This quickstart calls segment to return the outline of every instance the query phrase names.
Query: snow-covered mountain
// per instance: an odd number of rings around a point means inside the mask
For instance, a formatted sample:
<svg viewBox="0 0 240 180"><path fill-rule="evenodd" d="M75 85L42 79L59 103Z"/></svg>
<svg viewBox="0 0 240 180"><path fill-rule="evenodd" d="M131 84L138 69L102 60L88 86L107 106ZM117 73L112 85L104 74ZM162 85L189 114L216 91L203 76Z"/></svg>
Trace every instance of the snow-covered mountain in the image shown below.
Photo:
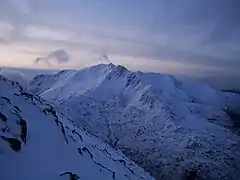
<svg viewBox="0 0 240 180"><path fill-rule="evenodd" d="M17 82L11 81L0 75L0 180L16 180L20 179L29 180L58 180L62 179L71 180L83 179L88 180L107 179L111 180L136 179L134 180L146 179L151 180L152 178L140 168L119 152L116 151L102 141L84 131L75 124L68 120L63 114L56 112L54 108L50 105L45 103L39 96L35 96L29 93L25 92L21 86Z"/></svg>
<svg viewBox="0 0 240 180"><path fill-rule="evenodd" d="M24 74L19 71L15 70L10 70L12 69L3 68L5 69L0 69L0 75L1 75L9 79L9 80L16 81L20 84L21 84L22 87L24 87L28 84L30 79L27 78Z"/></svg>
<svg viewBox="0 0 240 180"><path fill-rule="evenodd" d="M153 175L155 177L159 179L180 179L183 177L194 177L210 179L237 179L240 175L240 139L235 124L235 118L231 119L233 112L236 114L240 108L240 95L232 93L228 93L222 92L201 84L180 81L172 76L154 73L132 72L122 66L116 66L112 64L106 65L102 64L80 70L65 70L55 74L36 76L31 82L29 86L30 91L41 96L71 120L87 131L107 142L115 149L119 149L127 156Z"/></svg>

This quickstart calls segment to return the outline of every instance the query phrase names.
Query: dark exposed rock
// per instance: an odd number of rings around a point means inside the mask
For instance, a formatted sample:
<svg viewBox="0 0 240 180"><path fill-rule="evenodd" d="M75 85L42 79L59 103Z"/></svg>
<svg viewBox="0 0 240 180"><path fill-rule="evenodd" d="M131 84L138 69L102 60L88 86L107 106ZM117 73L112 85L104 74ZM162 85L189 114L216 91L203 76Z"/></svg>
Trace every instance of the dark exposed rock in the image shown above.
<svg viewBox="0 0 240 180"><path fill-rule="evenodd" d="M71 138L75 143L76 141L73 136L69 135L70 139Z"/></svg>
<svg viewBox="0 0 240 180"><path fill-rule="evenodd" d="M7 117L3 114L0 112L0 119L4 122L8 121L7 120Z"/></svg>
<svg viewBox="0 0 240 180"><path fill-rule="evenodd" d="M26 96L26 97L31 99L33 102L33 95L26 92L22 92L21 94L22 96Z"/></svg>
<svg viewBox="0 0 240 180"><path fill-rule="evenodd" d="M108 149L104 149L103 152L109 155L110 156L112 155L106 150Z"/></svg>
<svg viewBox="0 0 240 180"><path fill-rule="evenodd" d="M71 172L65 172L59 175L62 176L69 175L69 180L78 180L80 177L78 175Z"/></svg>
<svg viewBox="0 0 240 180"><path fill-rule="evenodd" d="M11 104L11 101L6 97L0 97L3 99L9 104Z"/></svg>
<svg viewBox="0 0 240 180"><path fill-rule="evenodd" d="M225 110L226 113L232 121L234 123L235 127L240 128L240 109L238 112L230 109Z"/></svg>
<svg viewBox="0 0 240 180"><path fill-rule="evenodd" d="M19 125L21 126L21 130L20 137L23 142L26 143L27 133L27 124L25 120L21 119L20 118Z"/></svg>
<svg viewBox="0 0 240 180"><path fill-rule="evenodd" d="M80 138L81 141L83 141L83 139L81 135L77 132L73 133L78 135L77 136Z"/></svg>
<svg viewBox="0 0 240 180"><path fill-rule="evenodd" d="M61 122L57 120L55 121L57 124L57 126L60 126L61 130L66 142L68 143L68 139L67 139L65 130L63 125L62 122Z"/></svg>
<svg viewBox="0 0 240 180"><path fill-rule="evenodd" d="M90 152L88 148L84 147L81 149L89 154L91 159L93 158L93 156L91 152Z"/></svg>
<svg viewBox="0 0 240 180"><path fill-rule="evenodd" d="M186 171L183 177L183 180L196 180L197 178L197 170L195 169L189 169L191 170L186 170Z"/></svg>
<svg viewBox="0 0 240 180"><path fill-rule="evenodd" d="M14 106L14 107L18 112L22 112L21 111L18 106Z"/></svg>
<svg viewBox="0 0 240 180"><path fill-rule="evenodd" d="M78 152L81 156L82 154L83 156L81 148L78 148Z"/></svg>
<svg viewBox="0 0 240 180"><path fill-rule="evenodd" d="M94 162L94 163L100 166L106 170L112 173L112 178L115 179L116 177L116 173L114 172L110 169L102 165L102 164L95 161Z"/></svg>
<svg viewBox="0 0 240 180"><path fill-rule="evenodd" d="M54 117L58 119L58 118L57 114L55 110L51 105L50 108L45 108L43 111L46 116L47 114L47 112L52 114Z"/></svg>
<svg viewBox="0 0 240 180"><path fill-rule="evenodd" d="M3 140L7 141L10 145L10 146L13 150L17 152L21 150L21 141L15 138L10 138L2 136L1 136Z"/></svg>
<svg viewBox="0 0 240 180"><path fill-rule="evenodd" d="M126 161L122 160L117 160L124 165L125 167L126 165Z"/></svg>

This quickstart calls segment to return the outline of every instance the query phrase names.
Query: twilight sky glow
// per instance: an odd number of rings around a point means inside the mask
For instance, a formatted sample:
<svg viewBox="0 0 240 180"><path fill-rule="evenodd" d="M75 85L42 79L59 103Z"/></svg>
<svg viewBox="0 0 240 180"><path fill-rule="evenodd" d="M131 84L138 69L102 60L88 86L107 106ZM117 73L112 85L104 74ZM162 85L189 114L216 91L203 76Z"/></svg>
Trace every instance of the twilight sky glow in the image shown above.
<svg viewBox="0 0 240 180"><path fill-rule="evenodd" d="M101 62L102 57L107 54L111 62L124 65L133 70L151 71L192 76L235 77L240 77L240 0L234 0L0 0L0 66L47 69L80 68Z"/></svg>

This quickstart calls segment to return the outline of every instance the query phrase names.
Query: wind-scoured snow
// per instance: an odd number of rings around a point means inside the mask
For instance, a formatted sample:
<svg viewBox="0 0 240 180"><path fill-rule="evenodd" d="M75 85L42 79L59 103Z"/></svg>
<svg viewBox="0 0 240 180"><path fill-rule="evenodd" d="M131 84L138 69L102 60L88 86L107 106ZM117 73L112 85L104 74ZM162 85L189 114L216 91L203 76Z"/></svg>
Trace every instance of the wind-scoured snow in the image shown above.
<svg viewBox="0 0 240 180"><path fill-rule="evenodd" d="M183 82L172 76L155 73L132 72L122 66L116 66L112 64L106 65L102 64L80 70L67 70L51 75L41 75L34 78L29 85L29 90L34 93L39 95L50 103L71 120L90 133L109 143L113 148L121 150L123 153L158 179L180 179L184 177L195 177L209 179L237 179L240 175L240 138L233 119L231 119L230 112L239 112L240 106L240 95L232 93L226 93L201 84L191 82Z"/></svg>
<svg viewBox="0 0 240 180"><path fill-rule="evenodd" d="M71 180L81 179L90 180L104 179L114 180L133 179L137 180L144 179L153 179L153 178L119 152L114 150L97 138L84 131L75 123L70 121L63 114L58 112L50 105L45 103L39 96L35 96L25 91L17 82L11 81L0 75L0 167L0 180L17 180L21 179L28 180L58 180L62 179Z"/></svg>

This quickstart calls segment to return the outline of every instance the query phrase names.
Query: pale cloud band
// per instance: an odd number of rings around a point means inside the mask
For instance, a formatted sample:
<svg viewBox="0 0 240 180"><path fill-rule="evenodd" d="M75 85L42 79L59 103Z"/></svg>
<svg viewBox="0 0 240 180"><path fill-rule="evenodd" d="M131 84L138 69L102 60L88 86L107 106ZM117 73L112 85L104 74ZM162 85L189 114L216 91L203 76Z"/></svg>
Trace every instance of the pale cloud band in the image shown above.
<svg viewBox="0 0 240 180"><path fill-rule="evenodd" d="M86 1L73 1L75 0L64 1L54 0L50 1L44 0L40 1L34 0L0 0L0 65L5 66L14 66L35 67L35 63L39 63L39 67L46 68L51 64L51 68L78 68L97 63L102 61L97 57L103 57L102 49L104 49L110 61L122 64L134 69L139 69L147 71L161 71L178 74L185 74L194 75L195 72L200 75L225 74L231 74L234 76L239 76L238 71L240 67L240 33L239 29L240 19L240 15L236 7L239 7L239 1L235 0L228 1L220 0L187 0L179 1L155 0L145 1L141 0L125 1L114 1L106 0L97 2L92 0Z"/></svg>

